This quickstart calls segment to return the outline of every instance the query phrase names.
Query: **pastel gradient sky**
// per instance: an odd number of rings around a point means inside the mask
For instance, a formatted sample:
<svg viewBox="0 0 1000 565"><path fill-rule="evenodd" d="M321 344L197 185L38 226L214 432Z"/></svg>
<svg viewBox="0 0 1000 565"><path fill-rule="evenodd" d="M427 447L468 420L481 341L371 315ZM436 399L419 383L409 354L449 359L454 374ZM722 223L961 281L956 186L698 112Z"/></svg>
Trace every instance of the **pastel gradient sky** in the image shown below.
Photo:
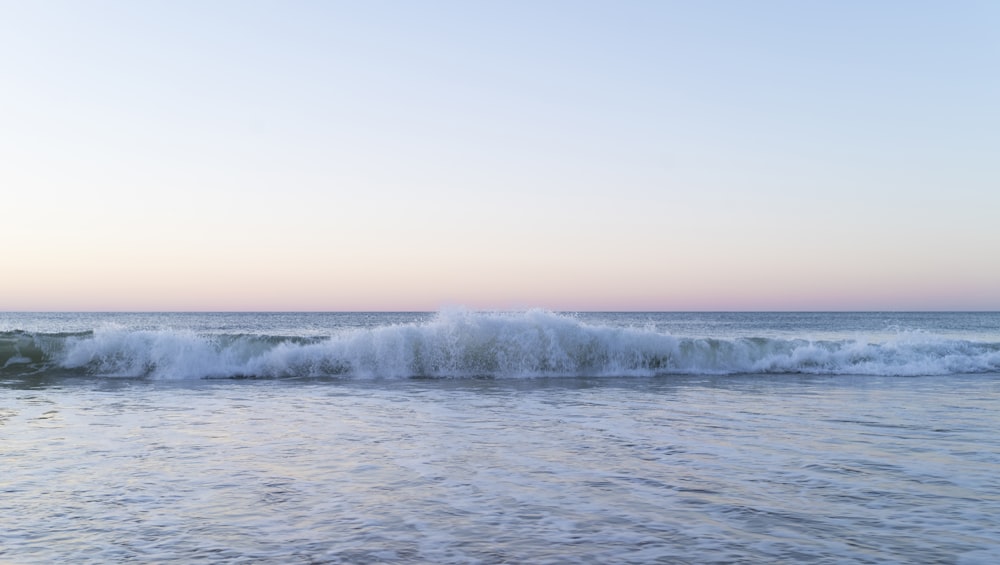
<svg viewBox="0 0 1000 565"><path fill-rule="evenodd" d="M451 305L485 308L543 307L559 310L1000 310L1000 1L616 1L408 2L0 0L0 238L5 246L0 274L0 310L432 310Z"/></svg>

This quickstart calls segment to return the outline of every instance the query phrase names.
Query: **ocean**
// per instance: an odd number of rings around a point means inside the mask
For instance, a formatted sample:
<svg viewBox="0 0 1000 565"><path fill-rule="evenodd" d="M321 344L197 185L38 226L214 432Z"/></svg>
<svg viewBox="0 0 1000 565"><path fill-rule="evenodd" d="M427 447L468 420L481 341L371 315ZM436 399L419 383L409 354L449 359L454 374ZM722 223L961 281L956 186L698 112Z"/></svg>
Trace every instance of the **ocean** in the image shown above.
<svg viewBox="0 0 1000 565"><path fill-rule="evenodd" d="M1000 554L1000 313L625 313L483 312L453 308L435 313L0 313L0 563L997 563Z"/></svg>

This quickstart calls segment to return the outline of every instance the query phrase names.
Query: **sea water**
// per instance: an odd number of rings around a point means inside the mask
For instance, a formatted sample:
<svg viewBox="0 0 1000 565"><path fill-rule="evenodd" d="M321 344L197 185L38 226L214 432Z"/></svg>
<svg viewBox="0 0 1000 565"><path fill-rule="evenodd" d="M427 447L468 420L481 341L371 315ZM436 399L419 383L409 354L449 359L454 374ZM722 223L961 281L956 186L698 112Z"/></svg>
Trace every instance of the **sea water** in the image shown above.
<svg viewBox="0 0 1000 565"><path fill-rule="evenodd" d="M433 314L0 314L0 563L182 562L187 563L764 563L995 563L1000 556L1000 313L711 313L560 314L542 311L497 313L451 310Z"/></svg>

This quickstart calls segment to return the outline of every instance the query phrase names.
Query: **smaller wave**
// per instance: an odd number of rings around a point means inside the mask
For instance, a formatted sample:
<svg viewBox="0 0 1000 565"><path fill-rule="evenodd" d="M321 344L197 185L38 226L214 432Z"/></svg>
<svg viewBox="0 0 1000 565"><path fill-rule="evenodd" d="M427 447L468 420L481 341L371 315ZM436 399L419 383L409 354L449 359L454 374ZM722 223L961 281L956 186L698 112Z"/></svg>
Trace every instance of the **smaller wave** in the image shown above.
<svg viewBox="0 0 1000 565"><path fill-rule="evenodd" d="M205 335L183 330L135 330L113 326L76 334L0 333L0 369L6 373L50 370L102 376L186 379L241 377L329 377L364 378L449 377L646 376L681 374L721 375L742 373L916 376L1000 371L1000 344L949 339L917 332L905 332L880 342L758 338L716 339L677 337L648 328L626 328L587 324L573 317L536 310L518 313L487 313L457 310L441 312L429 322L342 331L326 337L310 338L246 334Z"/></svg>
<svg viewBox="0 0 1000 565"><path fill-rule="evenodd" d="M16 330L14 331L0 332L0 370L15 368L34 368L44 364L47 360L47 352L58 349L60 343L69 336L82 334L71 334L59 333L47 334L41 333L37 334Z"/></svg>

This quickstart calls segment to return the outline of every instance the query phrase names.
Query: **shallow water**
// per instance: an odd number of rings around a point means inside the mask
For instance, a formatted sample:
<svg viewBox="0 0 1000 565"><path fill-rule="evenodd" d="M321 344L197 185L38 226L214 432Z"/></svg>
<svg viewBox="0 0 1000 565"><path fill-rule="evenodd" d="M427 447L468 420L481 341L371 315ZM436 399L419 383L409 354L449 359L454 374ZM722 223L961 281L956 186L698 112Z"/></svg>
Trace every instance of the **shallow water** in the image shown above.
<svg viewBox="0 0 1000 565"><path fill-rule="evenodd" d="M0 388L0 563L184 562L189 563L525 562L822 563L994 563L1000 554L1000 373L916 377L763 375L637 377L629 378L180 380L88 378L9 378Z"/></svg>

